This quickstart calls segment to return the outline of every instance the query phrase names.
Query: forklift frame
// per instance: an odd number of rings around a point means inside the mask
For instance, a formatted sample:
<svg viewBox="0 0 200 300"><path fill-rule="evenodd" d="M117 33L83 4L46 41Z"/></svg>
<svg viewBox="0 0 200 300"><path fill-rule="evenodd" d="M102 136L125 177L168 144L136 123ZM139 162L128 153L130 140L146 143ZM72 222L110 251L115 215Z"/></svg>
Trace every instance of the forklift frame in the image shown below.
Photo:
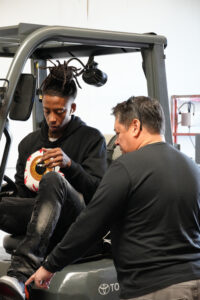
<svg viewBox="0 0 200 300"><path fill-rule="evenodd" d="M152 33L142 34L75 28L60 26L49 26L20 23L19 25L0 28L0 57L11 57L12 59L4 84L0 89L0 141L4 132L6 139L6 143L0 168L0 192L11 142L11 137L8 128L9 119L8 118L10 112L14 94L25 64L29 58L31 61L31 72L36 79L36 85L38 88L47 74L46 69L40 67L45 67L48 59L51 59L105 55L110 55L120 53L140 52L143 60L143 68L147 83L148 96L158 99L162 106L164 111L166 122L166 131L165 135L166 141L172 144L172 138L168 96L165 66L165 57L164 50L167 44L166 38ZM49 291L34 290L33 299L80 299L81 291L86 299L91 299L91 294L93 299L101 299L103 294L105 299L114 300L118 299L118 286L116 280L116 275L112 260L105 259L98 262L89 262L85 264L68 266L63 271L56 274ZM43 117L40 101L35 101L33 112L33 130L37 128ZM1 263L3 274L9 263L2 261ZM37 92L34 100L38 99ZM79 285L79 289L77 289L77 281ZM87 281L88 286L84 284ZM73 295L70 293L73 289Z"/></svg>

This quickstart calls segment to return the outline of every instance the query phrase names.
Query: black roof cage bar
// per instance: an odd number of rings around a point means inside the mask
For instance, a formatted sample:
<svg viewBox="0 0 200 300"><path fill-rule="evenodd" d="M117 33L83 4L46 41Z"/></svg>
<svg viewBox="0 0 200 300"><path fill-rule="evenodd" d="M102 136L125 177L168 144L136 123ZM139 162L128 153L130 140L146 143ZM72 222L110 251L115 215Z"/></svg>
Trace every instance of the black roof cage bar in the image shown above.
<svg viewBox="0 0 200 300"><path fill-rule="evenodd" d="M63 38L65 35L67 38L66 42L69 42L69 38L75 39L76 41L81 43L81 37L85 42L86 39L93 40L97 39L98 42L103 41L102 45L106 45L105 41L107 41L109 45L118 41L119 41L119 47L121 47L123 41L127 42L131 42L145 44L163 44L165 47L167 44L167 40L164 36L158 35L154 33L149 33L141 34L124 32L110 31L83 28L62 26L51 26L31 24L21 23L19 25L15 26L0 27L0 40L7 39L11 41L21 43L29 35L37 30L46 28L49 33L53 29L60 31L61 35L59 34L56 36L58 37L62 35L60 30L64 30L65 32L61 40L62 42L66 41ZM100 45L100 43L97 44Z"/></svg>
<svg viewBox="0 0 200 300"><path fill-rule="evenodd" d="M133 47L137 52L141 48L149 47L149 45L157 43L166 46L167 42L165 37L157 35L153 33L143 34L137 34L120 32L97 30L75 28L58 26L53 26L54 27L67 29L68 33L67 39L65 40L63 35L60 39L59 35L55 36L54 40L42 44L43 52L47 49L51 51L51 49L55 47L59 47L59 41L60 43L60 47L65 47L64 43L67 42L69 45L69 38L72 45L77 44L77 38L79 43L86 45L87 43L87 47L92 47L92 45L100 49L104 47L105 51L104 55L108 49L105 49L107 47L124 48L124 52L134 52ZM4 27L0 28L0 56L5 57L12 57L17 50L18 45L26 38L26 36L39 29L53 27L41 25L20 23L18 26L12 26ZM37 58L44 58L44 56L42 57L38 56ZM95 42L95 37L97 39ZM80 54L76 56L81 56Z"/></svg>

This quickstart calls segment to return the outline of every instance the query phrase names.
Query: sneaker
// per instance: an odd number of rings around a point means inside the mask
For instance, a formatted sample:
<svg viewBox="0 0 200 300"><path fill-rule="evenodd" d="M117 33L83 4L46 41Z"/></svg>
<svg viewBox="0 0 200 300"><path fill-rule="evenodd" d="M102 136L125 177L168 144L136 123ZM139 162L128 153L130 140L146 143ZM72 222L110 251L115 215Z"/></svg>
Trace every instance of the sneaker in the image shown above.
<svg viewBox="0 0 200 300"><path fill-rule="evenodd" d="M24 283L19 281L14 277L6 276L2 276L4 277L0 277L0 299L7 300L7 299L12 300L10 299L17 300L25 300L25 292Z"/></svg>

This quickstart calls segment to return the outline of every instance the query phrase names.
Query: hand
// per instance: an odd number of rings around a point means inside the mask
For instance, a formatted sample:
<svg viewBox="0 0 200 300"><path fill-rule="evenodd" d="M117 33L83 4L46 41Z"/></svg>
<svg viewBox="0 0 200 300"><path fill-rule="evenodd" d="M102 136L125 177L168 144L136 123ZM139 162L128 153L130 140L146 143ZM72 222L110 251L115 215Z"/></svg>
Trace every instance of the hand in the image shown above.
<svg viewBox="0 0 200 300"><path fill-rule="evenodd" d="M25 283L25 285L29 285L32 282L34 282L36 286L36 287L46 289L50 288L49 287L49 285L51 280L54 275L55 274L48 271L43 267L40 267Z"/></svg>
<svg viewBox="0 0 200 300"><path fill-rule="evenodd" d="M58 166L61 168L65 168L70 166L71 164L71 159L63 152L61 148L56 148L50 149L42 148L43 152L43 154L42 161L46 161L45 162L46 167L53 168L57 166Z"/></svg>

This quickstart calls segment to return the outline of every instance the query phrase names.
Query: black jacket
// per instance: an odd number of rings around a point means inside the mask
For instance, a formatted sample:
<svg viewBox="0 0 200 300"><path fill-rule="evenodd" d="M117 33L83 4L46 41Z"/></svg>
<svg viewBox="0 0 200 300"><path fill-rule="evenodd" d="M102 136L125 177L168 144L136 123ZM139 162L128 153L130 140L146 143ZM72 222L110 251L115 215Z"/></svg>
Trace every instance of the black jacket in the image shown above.
<svg viewBox="0 0 200 300"><path fill-rule="evenodd" d="M50 148L60 147L70 158L72 162L71 167L61 169L61 172L64 173L65 177L78 192L82 193L86 204L89 202L97 188L106 169L106 146L104 138L100 132L97 129L87 126L79 117L73 116L67 127L62 137L54 142L50 142L48 138L48 127L45 121L42 124L41 129L31 133L24 138L20 143L18 148L19 154L16 169L15 181L18 189L18 196L23 197L34 197L36 194L28 189L24 184L24 172L27 159L31 154L43 147Z"/></svg>

